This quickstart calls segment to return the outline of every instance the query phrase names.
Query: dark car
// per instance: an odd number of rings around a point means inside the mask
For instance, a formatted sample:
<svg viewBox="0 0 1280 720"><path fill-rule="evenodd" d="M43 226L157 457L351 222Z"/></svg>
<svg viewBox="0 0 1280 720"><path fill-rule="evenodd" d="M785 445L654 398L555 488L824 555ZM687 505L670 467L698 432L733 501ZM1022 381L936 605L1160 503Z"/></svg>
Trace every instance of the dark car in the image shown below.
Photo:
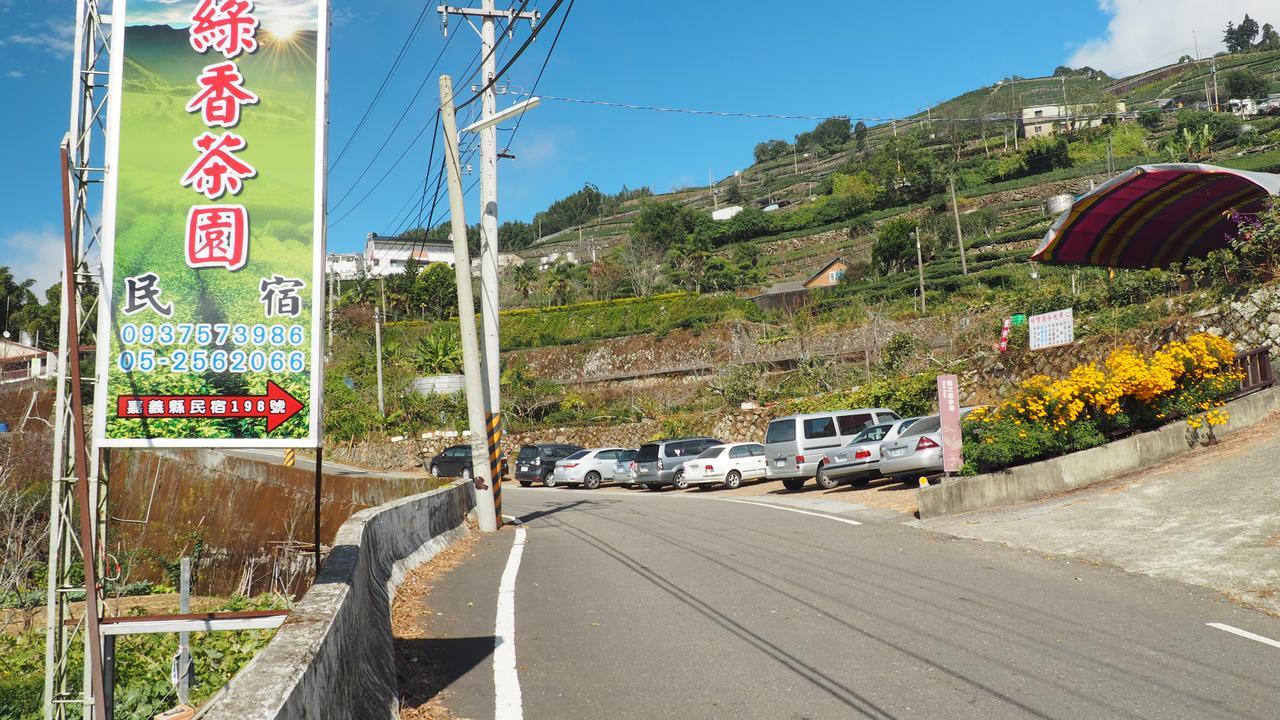
<svg viewBox="0 0 1280 720"><path fill-rule="evenodd" d="M469 480L472 476L472 450L470 445L456 445L447 448L437 455L429 459L424 459L424 467L433 477L459 477Z"/></svg>
<svg viewBox="0 0 1280 720"><path fill-rule="evenodd" d="M642 484L652 491L668 485L674 485L679 490L688 486L684 481L683 465L684 461L694 458L710 447L723 444L721 440L705 437L693 437L661 440L643 445L639 448L633 464L635 469L631 481L635 484Z"/></svg>
<svg viewBox="0 0 1280 720"><path fill-rule="evenodd" d="M522 487L528 487L537 482L545 482L548 476L552 476L557 461L584 449L574 445L549 443L537 443L521 446L515 465L515 477Z"/></svg>

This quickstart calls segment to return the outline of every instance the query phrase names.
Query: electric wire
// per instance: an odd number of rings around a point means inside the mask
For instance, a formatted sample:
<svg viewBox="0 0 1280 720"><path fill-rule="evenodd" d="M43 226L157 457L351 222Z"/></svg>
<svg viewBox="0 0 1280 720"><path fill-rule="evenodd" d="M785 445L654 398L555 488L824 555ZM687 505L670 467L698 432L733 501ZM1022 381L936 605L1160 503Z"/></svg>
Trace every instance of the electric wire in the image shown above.
<svg viewBox="0 0 1280 720"><path fill-rule="evenodd" d="M536 95L537 88L545 72L573 8L575 0L570 0L551 44L530 90L530 96ZM524 113L516 118L515 126L506 140L503 153L508 153L523 121Z"/></svg>
<svg viewBox="0 0 1280 720"><path fill-rule="evenodd" d="M480 89L474 96L456 107L460 110L467 107L483 96L519 59L541 32L546 25L554 16L565 0L556 0L544 17L542 22L537 25L515 53Z"/></svg>
<svg viewBox="0 0 1280 720"><path fill-rule="evenodd" d="M335 159L330 163L329 168L330 173L336 168L366 124L373 110L383 95L392 78L395 74L412 42L416 37L431 5L425 3L423 8L393 62L355 128L348 137Z"/></svg>

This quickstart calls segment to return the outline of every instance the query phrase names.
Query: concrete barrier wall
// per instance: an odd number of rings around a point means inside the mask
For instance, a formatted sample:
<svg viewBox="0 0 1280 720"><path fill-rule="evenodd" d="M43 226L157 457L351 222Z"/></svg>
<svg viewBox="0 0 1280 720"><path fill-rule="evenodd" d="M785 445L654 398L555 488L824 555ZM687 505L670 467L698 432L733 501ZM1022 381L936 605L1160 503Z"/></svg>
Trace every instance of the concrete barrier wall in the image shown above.
<svg viewBox="0 0 1280 720"><path fill-rule="evenodd" d="M1164 462L1189 452L1205 439L1203 429L1197 433L1189 430L1184 422L1178 422L1153 431L1136 435L1102 446L1056 458L985 475L947 480L918 490L919 518L925 519L999 507L1041 498L1114 478L1120 475ZM1215 429L1215 434L1219 436L1241 431L1280 409L1280 388L1273 388L1227 403L1229 418L1226 424Z"/></svg>
<svg viewBox="0 0 1280 720"><path fill-rule="evenodd" d="M398 709L398 686L390 619L392 598L407 571L433 556L468 532L464 520L475 504L472 483L460 483L359 512L342 525L316 582L302 598L267 647L231 681L205 717L209 720L375 720L395 717Z"/></svg>

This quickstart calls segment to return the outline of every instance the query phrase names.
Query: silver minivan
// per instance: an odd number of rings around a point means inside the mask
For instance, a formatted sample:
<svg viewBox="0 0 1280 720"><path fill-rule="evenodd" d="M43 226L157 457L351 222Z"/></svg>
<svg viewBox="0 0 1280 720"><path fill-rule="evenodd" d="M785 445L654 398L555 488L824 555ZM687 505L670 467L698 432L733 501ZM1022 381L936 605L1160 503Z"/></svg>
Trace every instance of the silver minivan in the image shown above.
<svg viewBox="0 0 1280 720"><path fill-rule="evenodd" d="M766 458L766 477L770 480L781 480L788 490L799 490L809 478L816 476L817 469L829 453L843 446L866 427L900 419L899 415L885 408L869 408L794 415L776 419L769 423L765 438Z"/></svg>

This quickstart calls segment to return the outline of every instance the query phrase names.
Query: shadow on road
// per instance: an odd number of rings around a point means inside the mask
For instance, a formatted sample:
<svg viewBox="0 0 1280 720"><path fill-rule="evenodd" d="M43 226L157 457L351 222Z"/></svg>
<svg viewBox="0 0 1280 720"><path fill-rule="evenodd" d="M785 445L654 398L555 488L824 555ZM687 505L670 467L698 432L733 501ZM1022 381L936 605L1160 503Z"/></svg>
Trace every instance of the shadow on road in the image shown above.
<svg viewBox="0 0 1280 720"><path fill-rule="evenodd" d="M400 670L399 685L399 696L402 709L422 707L457 680L488 659L494 650L496 638L490 635L477 637L424 639L396 639L394 644ZM412 669L406 677L405 669Z"/></svg>

